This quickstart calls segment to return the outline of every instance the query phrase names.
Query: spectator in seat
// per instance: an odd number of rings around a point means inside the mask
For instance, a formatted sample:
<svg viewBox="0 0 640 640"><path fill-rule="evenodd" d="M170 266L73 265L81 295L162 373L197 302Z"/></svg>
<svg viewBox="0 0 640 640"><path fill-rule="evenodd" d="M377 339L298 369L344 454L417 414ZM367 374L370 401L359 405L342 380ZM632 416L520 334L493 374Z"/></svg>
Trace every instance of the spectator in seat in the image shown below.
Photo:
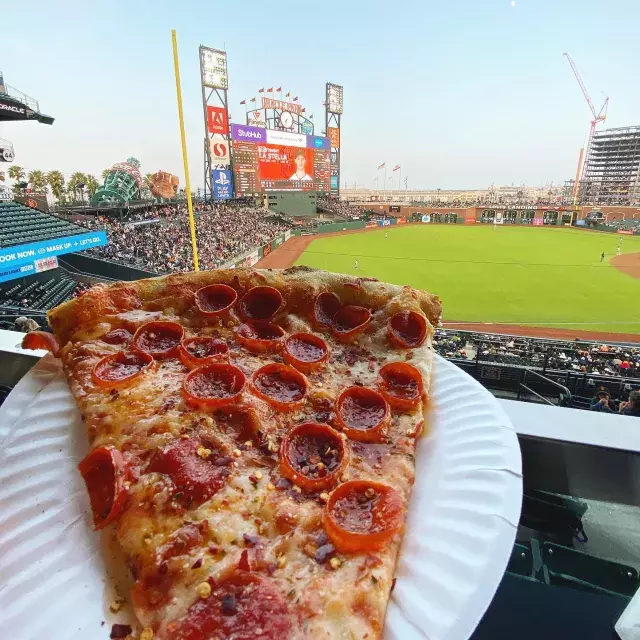
<svg viewBox="0 0 640 640"><path fill-rule="evenodd" d="M600 388L593 399L590 408L592 411L596 411L608 413L613 413L613 411L609 404L610 400L610 394L608 390L604 387L600 387Z"/></svg>
<svg viewBox="0 0 640 640"><path fill-rule="evenodd" d="M640 417L640 391L636 390L630 393L628 402L620 402L620 412L622 415L629 416Z"/></svg>
<svg viewBox="0 0 640 640"><path fill-rule="evenodd" d="M21 316L16 319L14 325L15 330L21 332L28 333L39 329L39 326L37 322L31 318Z"/></svg>

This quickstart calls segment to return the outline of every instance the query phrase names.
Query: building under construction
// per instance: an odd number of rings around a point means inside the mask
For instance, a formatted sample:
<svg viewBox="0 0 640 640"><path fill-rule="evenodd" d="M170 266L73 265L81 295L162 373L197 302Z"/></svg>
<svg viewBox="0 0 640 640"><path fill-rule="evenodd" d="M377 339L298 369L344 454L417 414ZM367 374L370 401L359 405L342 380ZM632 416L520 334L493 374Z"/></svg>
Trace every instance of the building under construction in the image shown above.
<svg viewBox="0 0 640 640"><path fill-rule="evenodd" d="M582 204L601 205L636 206L640 205L640 126L609 129L595 133L589 146L578 190L578 202Z"/></svg>

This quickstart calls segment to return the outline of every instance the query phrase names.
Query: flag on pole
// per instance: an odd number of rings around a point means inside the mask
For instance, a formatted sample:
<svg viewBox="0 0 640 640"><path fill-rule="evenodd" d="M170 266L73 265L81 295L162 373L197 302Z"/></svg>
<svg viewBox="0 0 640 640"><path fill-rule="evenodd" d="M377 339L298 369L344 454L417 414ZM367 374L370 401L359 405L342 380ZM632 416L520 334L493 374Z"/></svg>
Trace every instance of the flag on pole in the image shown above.
<svg viewBox="0 0 640 640"><path fill-rule="evenodd" d="M405 185L405 187L407 186L408 178L409 177L405 177L404 181Z"/></svg>
<svg viewBox="0 0 640 640"><path fill-rule="evenodd" d="M253 97L250 101L250 102L254 102L255 103L256 101L256 97Z"/></svg>
<svg viewBox="0 0 640 640"><path fill-rule="evenodd" d="M275 90L278 92L282 92L282 87L279 87Z"/></svg>
<svg viewBox="0 0 640 640"><path fill-rule="evenodd" d="M393 168L393 170L394 172L401 168L401 165L399 164L397 165Z"/></svg>
<svg viewBox="0 0 640 640"><path fill-rule="evenodd" d="M268 87L267 92L273 92L273 87L269 88Z"/></svg>
<svg viewBox="0 0 640 640"><path fill-rule="evenodd" d="M313 114L310 114L309 117L309 119L313 119Z"/></svg>
<svg viewBox="0 0 640 640"><path fill-rule="evenodd" d="M262 88L258 90L259 93L263 93L264 92L264 88Z"/></svg>
<svg viewBox="0 0 640 640"><path fill-rule="evenodd" d="M301 111L301 113L304 113L306 110L306 108L302 108Z"/></svg>
<svg viewBox="0 0 640 640"><path fill-rule="evenodd" d="M293 102L299 101L298 100L298 96L296 96L293 98Z"/></svg>
<svg viewBox="0 0 640 640"><path fill-rule="evenodd" d="M290 92L287 92L285 95L285 97L289 98L290 96Z"/></svg>
<svg viewBox="0 0 640 640"><path fill-rule="evenodd" d="M384 162L378 166L378 170L383 169L381 168L385 168L386 162L386 161Z"/></svg>
<svg viewBox="0 0 640 640"><path fill-rule="evenodd" d="M246 103L246 99L240 102L241 105L245 105Z"/></svg>

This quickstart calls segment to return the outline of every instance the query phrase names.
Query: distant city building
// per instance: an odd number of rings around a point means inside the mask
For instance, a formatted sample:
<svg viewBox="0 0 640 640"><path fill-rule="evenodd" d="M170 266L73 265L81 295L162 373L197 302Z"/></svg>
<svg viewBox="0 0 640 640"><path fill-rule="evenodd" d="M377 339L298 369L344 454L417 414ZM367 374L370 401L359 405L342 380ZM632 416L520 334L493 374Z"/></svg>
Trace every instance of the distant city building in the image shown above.
<svg viewBox="0 0 640 640"><path fill-rule="evenodd" d="M350 188L346 186L340 190L340 200L356 203L379 202L389 202L407 204L412 203L439 206L471 206L478 204L513 206L525 205L537 202L553 205L562 203L563 188L559 185L540 187L514 186L492 187L487 189L465 190L424 189L418 190L395 189L379 190L355 186Z"/></svg>
<svg viewBox="0 0 640 640"><path fill-rule="evenodd" d="M588 150L577 194L578 204L634 206L640 205L640 126L604 130L596 133ZM564 198L569 202L572 198L574 181L567 181L565 185Z"/></svg>

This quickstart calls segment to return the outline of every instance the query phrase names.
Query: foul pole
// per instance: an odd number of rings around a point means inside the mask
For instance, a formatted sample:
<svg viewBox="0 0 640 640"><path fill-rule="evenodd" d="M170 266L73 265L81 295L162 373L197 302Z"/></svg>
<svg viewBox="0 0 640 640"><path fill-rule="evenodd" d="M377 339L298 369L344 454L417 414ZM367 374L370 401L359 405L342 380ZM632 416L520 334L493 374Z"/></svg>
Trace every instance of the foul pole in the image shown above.
<svg viewBox="0 0 640 640"><path fill-rule="evenodd" d="M199 272L199 264L193 208L191 195L190 180L184 123L180 76L178 56L177 40L176 31L172 28L172 40L177 99L179 121L185 178L185 182L190 229L192 247L194 270Z"/></svg>

